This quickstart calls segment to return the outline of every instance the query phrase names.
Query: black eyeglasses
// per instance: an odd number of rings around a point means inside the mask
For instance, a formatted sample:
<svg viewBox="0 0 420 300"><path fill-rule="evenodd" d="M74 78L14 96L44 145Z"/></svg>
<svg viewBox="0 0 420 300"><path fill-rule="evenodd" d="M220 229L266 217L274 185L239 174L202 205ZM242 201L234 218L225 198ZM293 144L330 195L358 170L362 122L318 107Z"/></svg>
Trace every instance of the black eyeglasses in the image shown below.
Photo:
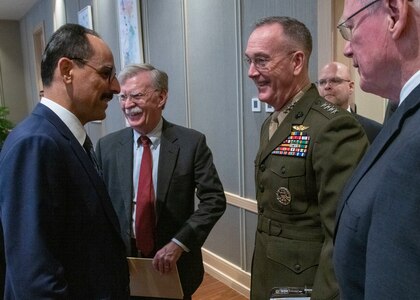
<svg viewBox="0 0 420 300"><path fill-rule="evenodd" d="M78 61L84 65L88 66L89 67L95 71L99 75L103 78L107 80L110 85L116 76L116 71L115 73L114 67L105 66L101 69L103 70L99 70L95 67L89 64L85 59L81 58L73 57L69 57L69 59Z"/></svg>
<svg viewBox="0 0 420 300"><path fill-rule="evenodd" d="M339 24L338 25L337 27L344 40L350 41L352 36L352 28L349 28L345 23L349 21L352 18L375 3L379 1L380 0L374 0L363 7L351 15L344 21Z"/></svg>

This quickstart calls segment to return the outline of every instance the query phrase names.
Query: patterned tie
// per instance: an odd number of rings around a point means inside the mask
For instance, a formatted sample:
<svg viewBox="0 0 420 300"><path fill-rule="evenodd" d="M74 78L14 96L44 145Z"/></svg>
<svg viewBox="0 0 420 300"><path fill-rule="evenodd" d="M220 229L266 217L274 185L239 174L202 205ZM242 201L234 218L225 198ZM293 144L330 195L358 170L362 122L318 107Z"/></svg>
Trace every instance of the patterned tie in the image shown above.
<svg viewBox="0 0 420 300"><path fill-rule="evenodd" d="M86 135L85 141L83 145L83 146L86 151L98 174L102 177L103 177L102 169L100 167L96 158L92 143L88 135Z"/></svg>
<svg viewBox="0 0 420 300"><path fill-rule="evenodd" d="M146 136L139 137L143 147L143 153L141 163L137 195L136 204L135 226L136 236L136 245L138 249L144 257L149 257L153 256L155 232L156 228L155 207L154 209L155 201L152 174L152 157L150 147L151 140Z"/></svg>

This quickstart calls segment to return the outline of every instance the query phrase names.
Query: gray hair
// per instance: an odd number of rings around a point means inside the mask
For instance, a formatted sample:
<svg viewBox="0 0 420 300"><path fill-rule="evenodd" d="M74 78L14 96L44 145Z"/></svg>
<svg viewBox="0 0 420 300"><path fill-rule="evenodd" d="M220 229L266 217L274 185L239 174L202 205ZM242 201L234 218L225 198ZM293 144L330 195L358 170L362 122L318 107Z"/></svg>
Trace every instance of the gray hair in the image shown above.
<svg viewBox="0 0 420 300"><path fill-rule="evenodd" d="M149 72L151 76L152 82L153 87L159 91L168 91L168 76L166 72L156 69L153 65L149 64L131 64L124 67L117 77L120 84L124 84L127 80L137 75L142 72Z"/></svg>
<svg viewBox="0 0 420 300"><path fill-rule="evenodd" d="M277 24L281 25L285 34L291 41L295 42L298 46L302 47L301 51L302 50L306 53L308 62L312 51L312 37L310 32L306 26L301 22L293 18L284 16L269 16L271 17L266 17L259 20L255 23L255 28L261 27L261 26L273 24Z"/></svg>

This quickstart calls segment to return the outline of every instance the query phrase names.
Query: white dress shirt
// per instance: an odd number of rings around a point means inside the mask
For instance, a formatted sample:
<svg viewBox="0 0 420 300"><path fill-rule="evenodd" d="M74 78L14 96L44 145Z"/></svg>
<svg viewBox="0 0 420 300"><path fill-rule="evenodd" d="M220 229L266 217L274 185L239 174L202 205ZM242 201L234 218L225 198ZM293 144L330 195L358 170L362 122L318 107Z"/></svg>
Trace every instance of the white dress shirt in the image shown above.
<svg viewBox="0 0 420 300"><path fill-rule="evenodd" d="M414 89L419 85L420 85L420 70L419 70L409 79L403 87L400 93L400 100L399 105L401 105L401 104Z"/></svg>
<svg viewBox="0 0 420 300"><path fill-rule="evenodd" d="M65 108L57 103L47 98L42 97L40 103L46 106L50 109L62 120L72 133L78 141L82 147L86 138L86 132L83 126L80 121L75 115Z"/></svg>
<svg viewBox="0 0 420 300"><path fill-rule="evenodd" d="M133 131L133 151L134 155L133 162L133 179L134 195L133 204L132 227L132 231L135 237L135 226L136 204L139 176L141 165L141 161L143 153L143 146L138 142L141 134L134 130ZM150 147L153 161L152 166L152 172L153 186L156 200L157 188L158 168L161 140L163 121L162 117L157 126L149 133L147 135L151 141ZM172 241L179 245L183 249L188 252L189 250L187 247L177 240L173 238Z"/></svg>

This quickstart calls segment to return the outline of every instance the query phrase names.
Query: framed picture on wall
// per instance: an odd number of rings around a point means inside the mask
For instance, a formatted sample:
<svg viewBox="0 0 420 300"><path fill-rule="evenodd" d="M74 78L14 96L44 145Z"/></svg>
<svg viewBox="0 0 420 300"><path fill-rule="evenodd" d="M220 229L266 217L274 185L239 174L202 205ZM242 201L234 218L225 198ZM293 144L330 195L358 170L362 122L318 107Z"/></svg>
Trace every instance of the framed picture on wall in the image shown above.
<svg viewBox="0 0 420 300"><path fill-rule="evenodd" d="M92 12L91 6L89 5L88 5L82 9L78 12L78 24L90 29L93 29Z"/></svg>
<svg viewBox="0 0 420 300"><path fill-rule="evenodd" d="M121 61L121 67L131 63L139 63L143 62L143 54L141 41L140 12L138 5L139 2L136 0L118 0L118 7L119 29L119 38Z"/></svg>

